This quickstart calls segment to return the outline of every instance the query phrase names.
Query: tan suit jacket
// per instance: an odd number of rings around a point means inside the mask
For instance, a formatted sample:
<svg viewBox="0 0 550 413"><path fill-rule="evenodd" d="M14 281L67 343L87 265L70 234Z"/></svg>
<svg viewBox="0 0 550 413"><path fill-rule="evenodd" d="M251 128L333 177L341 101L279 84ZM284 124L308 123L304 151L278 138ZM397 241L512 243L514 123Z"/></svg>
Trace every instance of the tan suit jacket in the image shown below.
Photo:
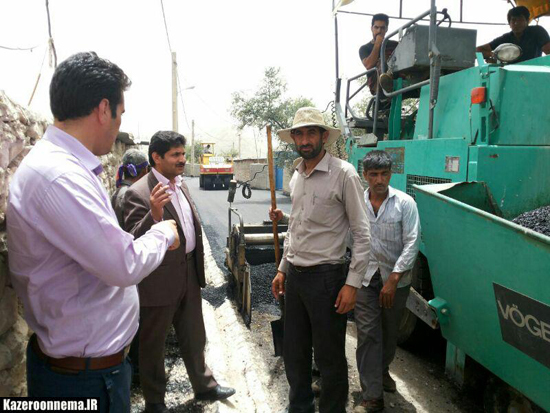
<svg viewBox="0 0 550 413"><path fill-rule="evenodd" d="M185 247L186 243L182 227L173 204L169 202L164 208L163 220L172 219L176 221L181 244L179 248L173 251L167 251L164 260L161 265L138 285L140 301L140 306L144 307L165 306L176 304L180 298L184 295L187 284L187 271ZM125 211L125 217L124 228L137 238L144 234L154 223L150 210L150 195L153 188L157 185L158 181L151 171L127 190L124 203ZM195 232L196 247L194 253L196 274L199 286L205 288L204 255L201 226L196 208L191 198L186 183L182 182L181 189L192 209Z"/></svg>

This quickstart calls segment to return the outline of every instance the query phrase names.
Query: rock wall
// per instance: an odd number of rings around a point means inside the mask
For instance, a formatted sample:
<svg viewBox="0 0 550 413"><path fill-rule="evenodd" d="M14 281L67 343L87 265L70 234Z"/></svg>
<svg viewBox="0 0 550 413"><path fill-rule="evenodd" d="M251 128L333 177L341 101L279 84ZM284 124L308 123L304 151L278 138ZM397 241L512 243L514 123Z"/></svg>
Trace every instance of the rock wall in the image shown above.
<svg viewBox="0 0 550 413"><path fill-rule="evenodd" d="M25 365L25 353L27 341L31 333L22 317L22 307L11 285L8 271L5 215L10 178L37 140L41 138L49 122L15 103L0 90L0 396L26 396ZM104 173L100 176L110 194L115 186L115 176L123 154L127 148L128 144L117 139L111 153L101 158L104 168Z"/></svg>
<svg viewBox="0 0 550 413"><path fill-rule="evenodd" d="M5 213L10 179L20 163L35 143L43 134L48 124L46 120L39 117L13 102L0 90L0 396L21 396L26 394L25 373L25 349L30 330L22 317L22 309L9 280L7 265L7 253Z"/></svg>

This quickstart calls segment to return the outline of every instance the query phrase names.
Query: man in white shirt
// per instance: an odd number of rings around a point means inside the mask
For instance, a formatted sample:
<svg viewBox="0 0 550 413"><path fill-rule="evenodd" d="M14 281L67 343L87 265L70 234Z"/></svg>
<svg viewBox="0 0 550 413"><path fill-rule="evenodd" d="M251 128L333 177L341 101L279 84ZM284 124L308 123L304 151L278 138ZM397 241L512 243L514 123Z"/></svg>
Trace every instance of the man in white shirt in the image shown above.
<svg viewBox="0 0 550 413"><path fill-rule="evenodd" d="M383 391L396 392L396 384L389 374L389 366L393 360L396 351L398 327L409 294L411 279L411 271L418 253L420 227L418 213L415 201L408 195L389 186L392 163L390 156L384 151L376 150L368 153L363 160L363 175L369 186L365 193L365 199L371 231L371 247L368 265L362 288L358 291L355 312L358 342L356 355L362 390L363 401L354 411L359 412L376 412L384 409Z"/></svg>

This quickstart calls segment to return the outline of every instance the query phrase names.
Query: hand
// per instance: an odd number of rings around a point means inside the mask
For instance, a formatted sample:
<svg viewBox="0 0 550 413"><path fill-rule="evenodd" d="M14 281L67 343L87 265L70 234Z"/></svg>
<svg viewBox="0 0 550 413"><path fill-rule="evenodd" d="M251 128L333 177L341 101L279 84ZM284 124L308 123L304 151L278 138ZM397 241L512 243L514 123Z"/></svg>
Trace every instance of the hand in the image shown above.
<svg viewBox="0 0 550 413"><path fill-rule="evenodd" d="M167 186L163 186L160 182L152 189L150 197L151 213L154 220L158 222L162 221L163 217L163 209L166 204L171 201L171 195L165 191L170 187Z"/></svg>
<svg viewBox="0 0 550 413"><path fill-rule="evenodd" d="M349 285L344 285L341 289L339 293L336 301L335 306L337 308L336 312L340 314L345 314L350 311L354 308L356 302L356 298L357 288Z"/></svg>
<svg viewBox="0 0 550 413"><path fill-rule="evenodd" d="M279 222L283 217L283 212L279 209L277 209L273 210L271 206L270 208L269 211L269 216L271 220L275 222Z"/></svg>
<svg viewBox="0 0 550 413"><path fill-rule="evenodd" d="M285 291L285 282L286 274L280 271L279 270L275 278L273 279L272 284L272 292L275 298L279 300L279 295L284 295Z"/></svg>
<svg viewBox="0 0 550 413"><path fill-rule="evenodd" d="M386 308L388 309L393 307L395 295L400 274L395 273L391 273L388 279L384 285L380 293L379 298L379 303L380 307Z"/></svg>
<svg viewBox="0 0 550 413"><path fill-rule="evenodd" d="M374 44L378 46L382 46L381 45L385 37L386 36L382 33L380 33L376 35L375 39Z"/></svg>
<svg viewBox="0 0 550 413"><path fill-rule="evenodd" d="M180 240L175 220L167 220L158 223L153 226L158 226L168 228L174 233L175 239L171 246L167 249L170 250L174 250L180 247Z"/></svg>

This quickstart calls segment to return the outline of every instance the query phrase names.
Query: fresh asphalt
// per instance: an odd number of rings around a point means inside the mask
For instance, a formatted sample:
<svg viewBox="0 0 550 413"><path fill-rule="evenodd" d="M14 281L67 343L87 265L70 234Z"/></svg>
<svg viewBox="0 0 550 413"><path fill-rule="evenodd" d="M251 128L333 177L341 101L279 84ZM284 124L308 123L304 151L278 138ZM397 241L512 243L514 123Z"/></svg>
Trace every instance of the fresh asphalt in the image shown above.
<svg viewBox="0 0 550 413"><path fill-rule="evenodd" d="M225 271L228 281L231 277L225 267L225 255L226 241L229 229L228 222L229 203L227 202L228 190L205 190L199 187L198 178L185 177L185 181L198 210L205 235L209 241L213 256L219 268ZM252 304L253 310L271 314L278 314L278 305L271 293L271 282L276 273L275 263L251 266ZM271 196L269 190L252 189L251 197L247 200L242 193L242 187L238 187L232 207L237 209L242 216L245 224L260 224L264 221L269 220L268 211L271 205ZM215 287L209 286L203 290L203 298L216 308L223 304L226 298L232 298L231 284L229 282L221 286ZM290 212L290 197L285 195L280 191L276 192L277 207L286 213ZM232 224L239 223L238 216L231 214Z"/></svg>

